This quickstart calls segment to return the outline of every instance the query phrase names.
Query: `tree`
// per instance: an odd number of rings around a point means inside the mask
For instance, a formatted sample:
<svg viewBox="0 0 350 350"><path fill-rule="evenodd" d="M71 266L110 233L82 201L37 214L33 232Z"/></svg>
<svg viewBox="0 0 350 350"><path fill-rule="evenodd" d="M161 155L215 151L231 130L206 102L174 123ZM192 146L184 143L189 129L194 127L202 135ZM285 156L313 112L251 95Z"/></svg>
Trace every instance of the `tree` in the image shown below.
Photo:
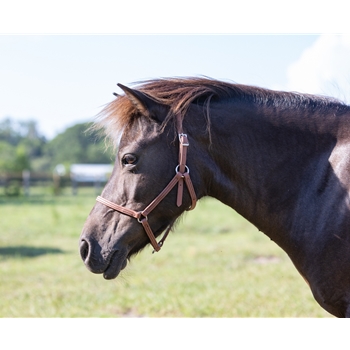
<svg viewBox="0 0 350 350"><path fill-rule="evenodd" d="M14 160L16 151L16 147L5 141L0 140L0 172L8 172L13 171L14 167Z"/></svg>
<svg viewBox="0 0 350 350"><path fill-rule="evenodd" d="M9 118L8 118L0 122L0 171L15 172L19 172L31 168L31 164L33 160L43 155L43 151L46 140L44 137L39 134L36 121L33 120L16 122Z"/></svg>
<svg viewBox="0 0 350 350"><path fill-rule="evenodd" d="M96 132L88 130L92 123L80 123L82 124L77 124L67 129L62 133L58 135L51 141L47 145L46 153L52 158L51 164L52 168L58 164L63 164L67 166L73 163L97 163L95 164L111 163L113 159L111 151L106 150L103 139L100 138Z"/></svg>
<svg viewBox="0 0 350 350"><path fill-rule="evenodd" d="M16 128L16 124L11 118L7 118L0 122L0 141L3 141L13 146L16 146L21 139L21 135L17 127Z"/></svg>
<svg viewBox="0 0 350 350"><path fill-rule="evenodd" d="M67 129L52 140L48 142L38 131L37 125L36 121L15 121L8 118L0 122L0 172L19 172L26 169L36 171L44 171L51 172L57 164L64 164L67 168L73 163L111 163L114 157L110 150L106 150L103 138L99 137L96 131L87 131L92 123L85 123L77 124Z"/></svg>

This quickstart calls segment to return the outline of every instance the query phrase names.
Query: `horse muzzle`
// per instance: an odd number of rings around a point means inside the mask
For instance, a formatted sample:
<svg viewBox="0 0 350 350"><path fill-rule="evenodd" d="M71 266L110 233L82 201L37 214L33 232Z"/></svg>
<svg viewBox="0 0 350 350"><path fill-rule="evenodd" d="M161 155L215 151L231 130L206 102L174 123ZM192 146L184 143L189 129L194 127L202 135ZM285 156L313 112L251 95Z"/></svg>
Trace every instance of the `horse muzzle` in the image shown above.
<svg viewBox="0 0 350 350"><path fill-rule="evenodd" d="M84 238L82 238L80 242L80 254L83 261L88 270L96 274L103 274L104 279L113 279L117 277L121 271L127 266L128 254L129 253L127 249L118 249L118 247L105 252L103 252L100 245L95 241Z"/></svg>

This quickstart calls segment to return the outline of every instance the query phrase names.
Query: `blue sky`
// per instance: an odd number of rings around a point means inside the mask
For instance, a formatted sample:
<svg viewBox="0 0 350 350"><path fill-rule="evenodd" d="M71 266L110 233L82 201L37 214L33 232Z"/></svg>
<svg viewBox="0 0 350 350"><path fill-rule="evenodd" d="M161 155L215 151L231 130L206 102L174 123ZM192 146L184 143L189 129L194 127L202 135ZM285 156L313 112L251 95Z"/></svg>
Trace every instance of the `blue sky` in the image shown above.
<svg viewBox="0 0 350 350"><path fill-rule="evenodd" d="M287 69L300 58L303 53L314 44L320 36L314 35L38 35L6 35L0 37L0 119L10 117L20 120L35 119L44 134L51 138L69 126L79 122L92 120L104 104L112 100L112 91L118 91L117 83L129 84L133 82L150 78L177 76L193 76L204 75L214 78L232 81L243 84L251 84L271 88L286 88L288 84Z"/></svg>
<svg viewBox="0 0 350 350"><path fill-rule="evenodd" d="M60 6L52 7L46 1L36 0L29 2L14 0L0 14L0 81L0 120L9 117L19 120L37 119L39 128L48 138L52 138L67 127L79 122L92 121L104 105L112 100L112 91L118 92L117 83L128 84L132 82L153 78L177 76L196 76L203 75L218 79L270 88L331 95L350 102L350 35L339 34L338 23L343 23L344 12L335 0L333 7L314 6L306 1L296 0L293 7L288 7L288 18L278 15L274 5L274 12L268 11L269 5L275 1L258 2L246 1L244 6L248 13L248 19L240 15L242 8L229 6L225 1L217 0L214 6L199 9L193 2L179 0L176 7L162 9L168 15L162 16L156 11L151 11L145 16L145 2L120 2L101 0L99 8L88 2L62 0ZM322 25L325 29L330 35L322 35ZM147 1L148 10L155 1ZM324 21L325 16L332 17L333 21ZM197 16L190 15L194 10L198 12ZM311 26L311 34L305 34ZM335 23L333 13L337 14ZM268 34L260 34L261 30Z"/></svg>

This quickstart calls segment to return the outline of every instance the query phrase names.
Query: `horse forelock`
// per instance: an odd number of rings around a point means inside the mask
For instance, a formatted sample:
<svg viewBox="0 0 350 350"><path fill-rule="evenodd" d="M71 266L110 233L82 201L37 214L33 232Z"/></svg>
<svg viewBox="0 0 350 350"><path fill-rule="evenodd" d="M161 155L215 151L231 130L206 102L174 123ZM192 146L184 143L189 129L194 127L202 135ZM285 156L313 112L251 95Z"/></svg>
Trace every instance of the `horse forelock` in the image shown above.
<svg viewBox="0 0 350 350"><path fill-rule="evenodd" d="M151 97L155 101L169 107L170 111L165 121L163 127L178 113L185 115L191 103L196 100L204 97L204 103L207 107L207 120L209 126L209 104L212 97L222 95L229 96L229 84L212 79L206 78L171 78L167 79L156 79L135 83L135 88ZM121 95L107 105L98 115L93 129L101 129L116 148L121 135L132 123L139 115L137 109L125 95Z"/></svg>
<svg viewBox="0 0 350 350"><path fill-rule="evenodd" d="M118 148L120 141L122 135L127 126L130 125L133 118L136 114L136 109L128 99L124 96L118 96L117 98L105 106L102 110L97 116L93 128L102 132L105 136L107 145L112 145L114 149Z"/></svg>

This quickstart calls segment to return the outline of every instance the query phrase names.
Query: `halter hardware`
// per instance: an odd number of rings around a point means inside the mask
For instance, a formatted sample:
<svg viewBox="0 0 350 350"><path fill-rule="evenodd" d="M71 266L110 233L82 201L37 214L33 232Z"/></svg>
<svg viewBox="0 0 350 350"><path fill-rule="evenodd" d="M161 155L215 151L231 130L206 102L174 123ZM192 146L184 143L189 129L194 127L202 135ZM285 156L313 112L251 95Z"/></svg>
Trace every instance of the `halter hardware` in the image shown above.
<svg viewBox="0 0 350 350"><path fill-rule="evenodd" d="M187 139L187 134L181 133L179 133L179 140L182 145L188 147L189 145L188 141L186 142L184 142L184 139L188 140Z"/></svg>
<svg viewBox="0 0 350 350"><path fill-rule="evenodd" d="M137 221L140 223L142 223L142 220L144 220L148 221L148 216L144 216L141 220L141 215L143 214L139 213L141 214L139 218L137 218Z"/></svg>
<svg viewBox="0 0 350 350"><path fill-rule="evenodd" d="M182 132L182 119L180 115L176 115L179 140L179 163L175 169L175 175L173 178L159 195L142 211L137 212L133 210L114 203L100 196L99 195L95 200L123 214L136 218L139 223L141 223L154 249L153 253L160 250L175 220L170 223L161 240L157 242L154 234L148 222L148 214L157 207L157 206L177 184L178 185L177 200L177 205L179 208L182 204L183 196L183 181L186 185L191 198L191 206L187 210L192 210L195 208L197 199L193 185L189 175L189 168L186 164L187 149L189 146L187 135Z"/></svg>
<svg viewBox="0 0 350 350"><path fill-rule="evenodd" d="M175 169L175 172L178 173L179 171L179 166L181 165L177 165ZM186 173L190 174L189 173L189 169L188 166L185 166ZM184 176L181 177L184 178Z"/></svg>

